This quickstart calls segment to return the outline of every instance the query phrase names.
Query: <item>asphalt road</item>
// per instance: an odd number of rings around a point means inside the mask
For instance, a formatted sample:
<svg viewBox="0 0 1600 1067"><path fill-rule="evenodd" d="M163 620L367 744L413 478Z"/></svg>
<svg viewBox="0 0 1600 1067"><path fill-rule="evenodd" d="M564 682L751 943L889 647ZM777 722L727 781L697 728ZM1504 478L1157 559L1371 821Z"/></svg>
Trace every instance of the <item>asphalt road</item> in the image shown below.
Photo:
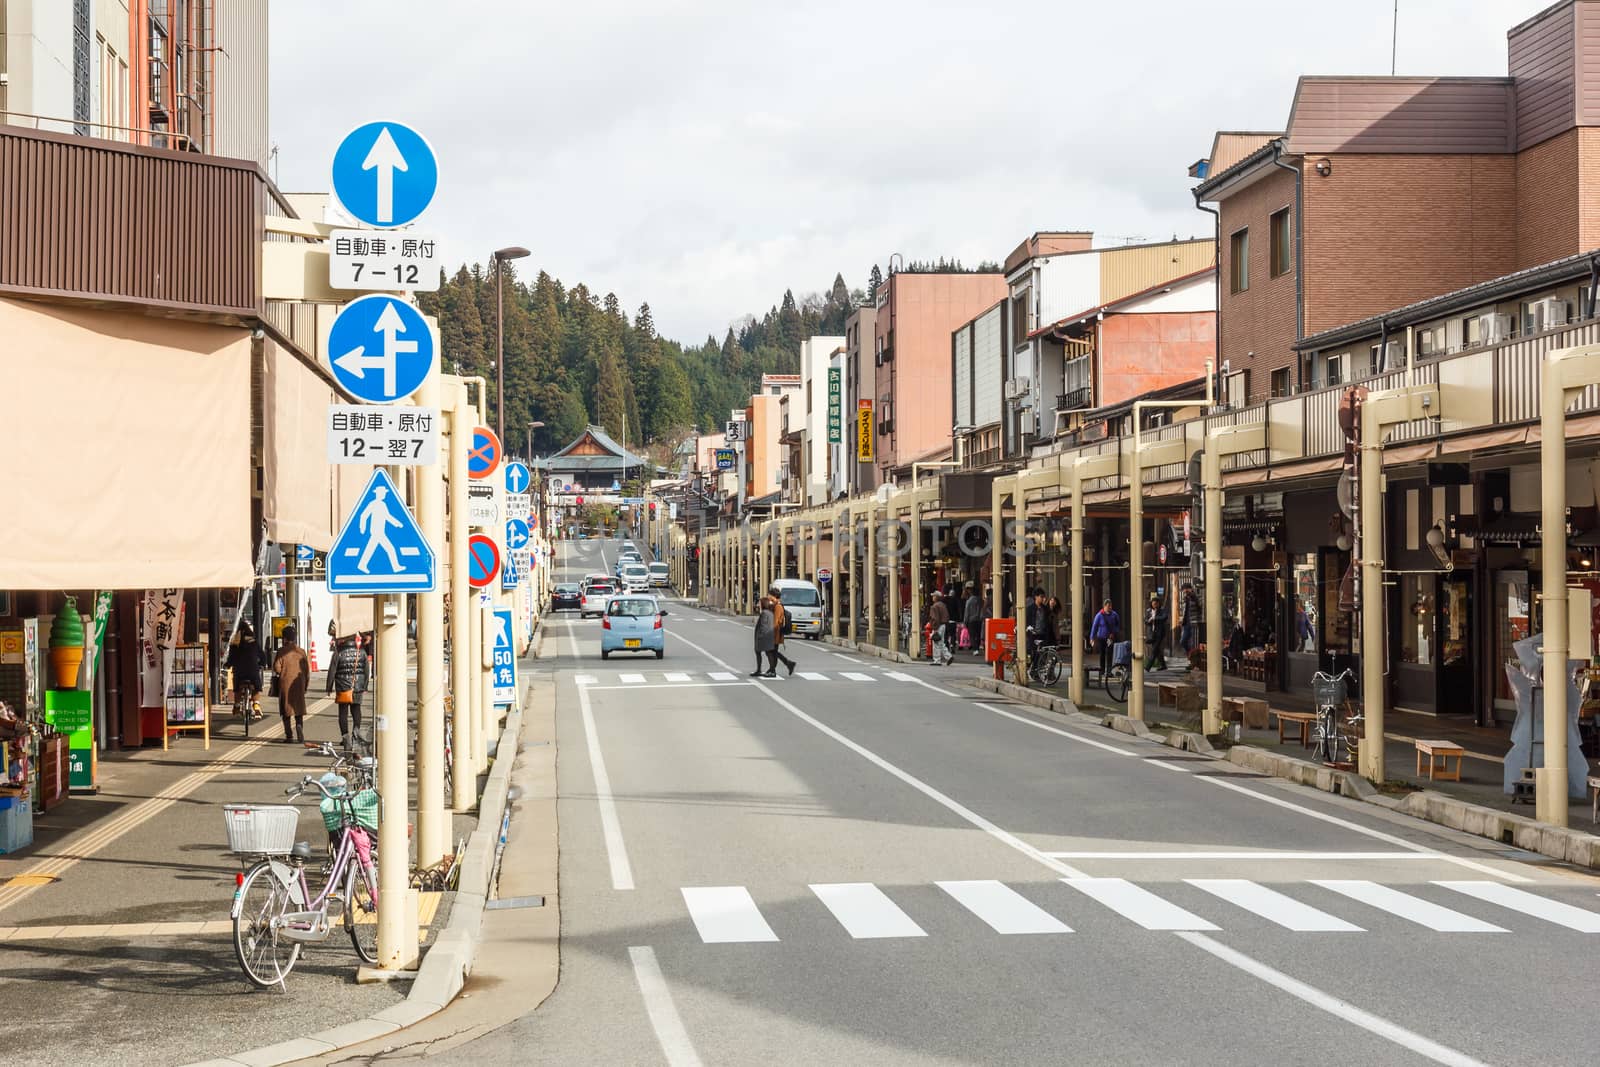
<svg viewBox="0 0 1600 1067"><path fill-rule="evenodd" d="M897 665L792 641L801 672L775 681L753 681L750 626L670 601L666 659L599 660L597 620L554 623L560 799L561 978L555 994L535 1012L442 1058L445 1062L599 1064L1256 1064L1589 1063L1595 1048L1590 986L1600 939L1600 881L1506 848L998 700L925 665ZM564 544L563 578L610 567L615 542Z"/></svg>

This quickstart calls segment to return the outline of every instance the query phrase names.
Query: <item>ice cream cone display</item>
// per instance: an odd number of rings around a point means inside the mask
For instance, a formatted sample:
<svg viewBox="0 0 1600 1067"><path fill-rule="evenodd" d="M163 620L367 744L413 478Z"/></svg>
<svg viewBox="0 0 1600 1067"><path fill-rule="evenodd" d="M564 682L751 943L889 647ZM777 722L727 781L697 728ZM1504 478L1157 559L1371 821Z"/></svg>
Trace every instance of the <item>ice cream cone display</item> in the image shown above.
<svg viewBox="0 0 1600 1067"><path fill-rule="evenodd" d="M49 641L49 656L56 688L65 689L76 688L78 675L84 655L84 628L82 618L76 607L75 598L67 597L63 606L56 615L52 624Z"/></svg>

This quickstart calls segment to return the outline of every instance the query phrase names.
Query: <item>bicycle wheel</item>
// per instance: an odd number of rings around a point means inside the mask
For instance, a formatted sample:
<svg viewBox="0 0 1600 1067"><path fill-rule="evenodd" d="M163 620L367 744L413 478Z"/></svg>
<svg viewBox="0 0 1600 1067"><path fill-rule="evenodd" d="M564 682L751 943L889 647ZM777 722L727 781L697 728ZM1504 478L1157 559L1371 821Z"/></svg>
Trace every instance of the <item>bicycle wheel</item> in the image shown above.
<svg viewBox="0 0 1600 1067"><path fill-rule="evenodd" d="M1113 667L1106 680L1106 690L1112 698L1120 703L1126 703L1130 681L1130 670L1125 666Z"/></svg>
<svg viewBox="0 0 1600 1067"><path fill-rule="evenodd" d="M1047 650L1042 653L1042 660L1040 670L1041 681L1047 686L1055 686L1059 681L1062 669L1060 657L1054 650Z"/></svg>
<svg viewBox="0 0 1600 1067"><path fill-rule="evenodd" d="M378 962L378 935L376 886L369 884L356 859L352 856L346 880L345 905L343 921L352 944L361 960L370 966Z"/></svg>
<svg viewBox="0 0 1600 1067"><path fill-rule="evenodd" d="M271 872L269 860L261 860L248 871L239 889L233 922L233 940L236 956L247 977L256 986L264 988L282 984L295 965L302 947L300 942L280 936L277 920L292 906L289 893Z"/></svg>

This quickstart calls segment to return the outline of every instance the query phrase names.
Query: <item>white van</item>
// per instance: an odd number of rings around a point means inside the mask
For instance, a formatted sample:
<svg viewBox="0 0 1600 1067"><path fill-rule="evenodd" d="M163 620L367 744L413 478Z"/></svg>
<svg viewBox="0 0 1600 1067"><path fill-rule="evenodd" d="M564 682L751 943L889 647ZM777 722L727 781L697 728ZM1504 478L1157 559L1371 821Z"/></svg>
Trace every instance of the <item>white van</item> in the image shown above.
<svg viewBox="0 0 1600 1067"><path fill-rule="evenodd" d="M809 581L793 579L779 579L773 583L777 588L786 614L792 621L792 631L794 635L816 640L823 634L825 625L822 596L817 586Z"/></svg>

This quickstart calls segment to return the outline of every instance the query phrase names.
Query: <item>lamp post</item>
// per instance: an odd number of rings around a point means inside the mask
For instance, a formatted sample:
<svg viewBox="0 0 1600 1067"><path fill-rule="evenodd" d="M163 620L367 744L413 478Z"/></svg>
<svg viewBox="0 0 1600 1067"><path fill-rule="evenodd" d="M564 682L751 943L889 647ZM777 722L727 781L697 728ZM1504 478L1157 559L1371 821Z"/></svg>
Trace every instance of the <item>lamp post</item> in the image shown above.
<svg viewBox="0 0 1600 1067"><path fill-rule="evenodd" d="M529 421L526 425L527 432L525 446L525 458L531 461L533 457L531 442L532 432L537 429L545 427L546 423L542 421Z"/></svg>
<svg viewBox="0 0 1600 1067"><path fill-rule="evenodd" d="M523 258L531 255L530 250L519 246L511 246L496 250L493 254L495 265L496 289L496 361L497 395L496 429L503 446L505 435L504 387L503 291L502 282L505 261Z"/></svg>

